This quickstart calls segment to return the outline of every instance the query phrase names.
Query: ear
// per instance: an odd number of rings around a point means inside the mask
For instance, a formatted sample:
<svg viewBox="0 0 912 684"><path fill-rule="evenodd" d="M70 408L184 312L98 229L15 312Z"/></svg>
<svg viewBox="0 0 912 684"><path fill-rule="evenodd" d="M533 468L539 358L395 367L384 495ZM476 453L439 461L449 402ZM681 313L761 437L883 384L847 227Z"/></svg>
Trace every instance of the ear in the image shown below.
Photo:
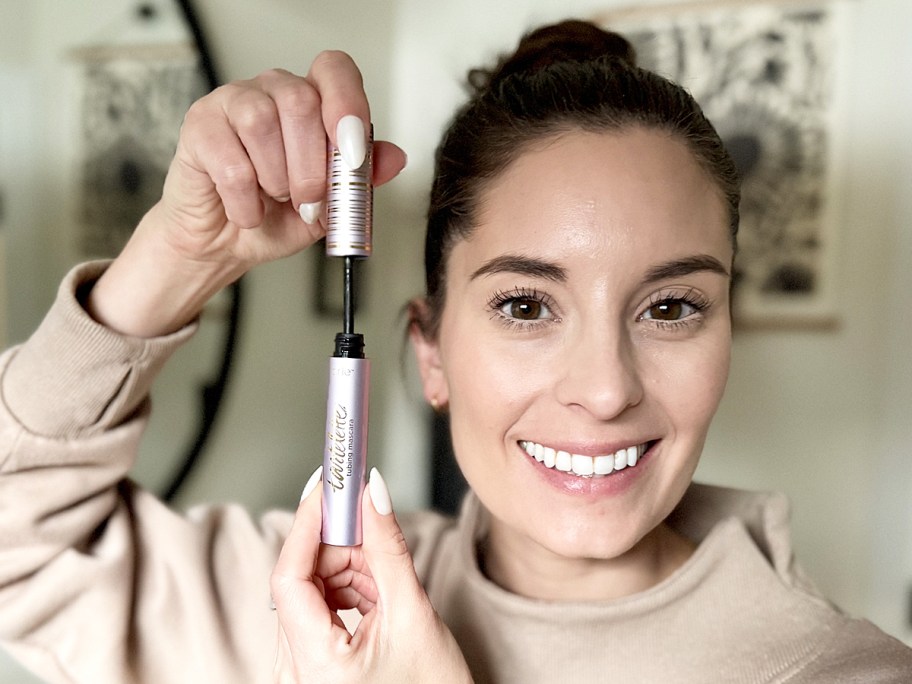
<svg viewBox="0 0 912 684"><path fill-rule="evenodd" d="M410 341L415 352L418 367L421 377L424 396L427 402L436 408L446 406L449 401L448 385L444 371L437 337L429 332L429 309L425 299L419 298L411 301L408 306L408 312L409 324L408 329Z"/></svg>

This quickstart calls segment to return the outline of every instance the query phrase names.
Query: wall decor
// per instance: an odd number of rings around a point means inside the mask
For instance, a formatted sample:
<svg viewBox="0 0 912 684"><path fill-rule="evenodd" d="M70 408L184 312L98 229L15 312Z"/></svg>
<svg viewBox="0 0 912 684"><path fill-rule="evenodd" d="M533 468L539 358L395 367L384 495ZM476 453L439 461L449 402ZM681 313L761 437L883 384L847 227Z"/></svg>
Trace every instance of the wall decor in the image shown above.
<svg viewBox="0 0 912 684"><path fill-rule="evenodd" d="M834 92L840 4L832 0L814 2L717 0L647 6L612 11L598 17L599 24L625 34L636 47L640 64L683 85L695 96L732 153L743 179L738 256L736 260L733 310L737 326L829 327L838 322L834 298L834 263L837 244L837 221L832 217L835 119Z"/></svg>
<svg viewBox="0 0 912 684"><path fill-rule="evenodd" d="M175 151L181 123L190 104L208 90L199 71L199 55L191 43L165 45L114 45L83 48L71 54L80 68L77 77L78 144L77 183L78 248L85 257L111 257L118 253L145 212L158 200L169 163Z"/></svg>

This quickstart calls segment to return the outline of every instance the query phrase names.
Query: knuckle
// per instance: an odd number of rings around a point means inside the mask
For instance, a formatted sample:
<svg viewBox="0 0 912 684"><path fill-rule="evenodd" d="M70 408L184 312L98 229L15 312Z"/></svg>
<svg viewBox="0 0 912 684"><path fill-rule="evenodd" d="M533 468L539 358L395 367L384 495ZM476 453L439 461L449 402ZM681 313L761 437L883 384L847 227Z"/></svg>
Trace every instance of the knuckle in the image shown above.
<svg viewBox="0 0 912 684"><path fill-rule="evenodd" d="M321 106L321 98L314 88L302 80L283 83L276 87L274 94L276 104L281 111L297 117L310 117L319 115Z"/></svg>
<svg viewBox="0 0 912 684"><path fill-rule="evenodd" d="M258 186L258 182L256 173L252 165L245 163L235 163L222 166L220 170L220 176L217 181L217 185L229 191L241 192L252 189Z"/></svg>
<svg viewBox="0 0 912 684"><path fill-rule="evenodd" d="M239 133L258 137L268 135L278 130L278 121L275 103L269 97L262 93L251 91L242 96L235 105L236 111L233 117Z"/></svg>
<svg viewBox="0 0 912 684"><path fill-rule="evenodd" d="M196 126L197 124L204 125L211 115L209 111L213 105L213 102L216 96L216 91L215 91L193 102L184 114L183 120L181 128L182 130Z"/></svg>
<svg viewBox="0 0 912 684"><path fill-rule="evenodd" d="M272 598L275 604L279 606L283 600L288 594L293 583L291 578L275 569L271 574L269 580L269 586Z"/></svg>
<svg viewBox="0 0 912 684"><path fill-rule="evenodd" d="M289 71L279 68L270 68L261 72L254 80L261 81L274 81L283 79L294 76Z"/></svg>

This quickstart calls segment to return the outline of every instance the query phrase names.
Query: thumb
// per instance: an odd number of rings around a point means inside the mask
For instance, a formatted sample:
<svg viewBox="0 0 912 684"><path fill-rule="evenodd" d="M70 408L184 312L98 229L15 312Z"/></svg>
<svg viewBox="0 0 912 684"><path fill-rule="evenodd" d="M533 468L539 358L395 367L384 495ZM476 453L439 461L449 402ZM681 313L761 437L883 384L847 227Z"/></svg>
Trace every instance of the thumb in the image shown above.
<svg viewBox="0 0 912 684"><path fill-rule="evenodd" d="M273 600L276 605L299 602L304 599L315 600L321 596L302 595L302 586L306 586L312 582L314 572L320 547L320 540L322 513L320 489L322 470L322 465L312 475L306 486L293 522L292 528L284 543L272 574L270 583Z"/></svg>
<svg viewBox="0 0 912 684"><path fill-rule="evenodd" d="M416 574L411 556L408 550L404 536L393 512L389 492L385 482L377 469L372 467L362 504L363 539L362 550L377 588L380 603L387 604L405 605L401 602L414 601L424 593Z"/></svg>

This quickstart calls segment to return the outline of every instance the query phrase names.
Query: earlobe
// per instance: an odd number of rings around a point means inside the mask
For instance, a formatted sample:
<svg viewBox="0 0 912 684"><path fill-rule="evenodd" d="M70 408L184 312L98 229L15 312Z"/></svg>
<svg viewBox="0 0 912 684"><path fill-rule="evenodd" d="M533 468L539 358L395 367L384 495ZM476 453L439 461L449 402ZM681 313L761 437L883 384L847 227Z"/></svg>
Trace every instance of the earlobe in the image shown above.
<svg viewBox="0 0 912 684"><path fill-rule="evenodd" d="M438 340L427 332L427 305L424 299L416 299L409 303L409 337L414 350L418 367L421 377L424 395L427 402L436 410L447 405L449 401L448 386L445 375Z"/></svg>

